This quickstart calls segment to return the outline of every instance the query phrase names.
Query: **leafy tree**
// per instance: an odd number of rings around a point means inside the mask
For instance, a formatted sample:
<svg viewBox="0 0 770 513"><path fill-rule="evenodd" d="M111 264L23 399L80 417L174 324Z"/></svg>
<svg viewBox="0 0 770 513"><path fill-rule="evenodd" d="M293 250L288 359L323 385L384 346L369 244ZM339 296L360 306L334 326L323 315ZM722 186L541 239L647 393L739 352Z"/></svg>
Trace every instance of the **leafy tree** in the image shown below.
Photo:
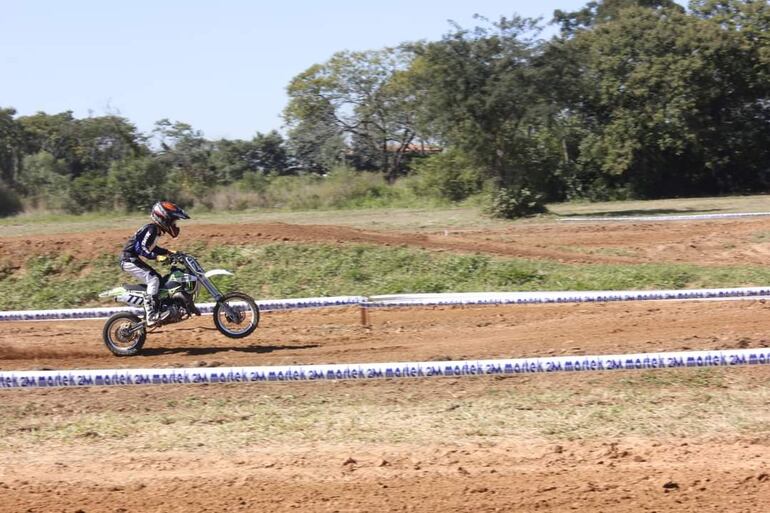
<svg viewBox="0 0 770 513"><path fill-rule="evenodd" d="M651 9L678 9L681 13L685 10L672 0L607 0L595 1L591 0L582 9L572 12L567 12L557 9L553 16L553 22L561 26L562 35L571 36L580 30L591 28L598 24L616 19L620 14L621 10L631 7L641 7Z"/></svg>
<svg viewBox="0 0 770 513"><path fill-rule="evenodd" d="M223 139L215 143L215 147L211 159L212 165L219 170L219 174L229 182L240 180L245 173L251 172L284 174L289 167L289 157L284 138L275 130L265 134L258 133L251 141L237 140L227 140Z"/></svg>
<svg viewBox="0 0 770 513"><path fill-rule="evenodd" d="M770 5L767 1L745 0L691 0L690 8L695 16L714 22L733 36L738 38L741 54L735 57L740 57L745 67L742 71L744 80L755 91L759 98L766 100L770 94Z"/></svg>
<svg viewBox="0 0 770 513"><path fill-rule="evenodd" d="M401 171L403 156L417 135L414 123L414 95L410 93L409 80L405 78L412 55L406 48L361 52L338 52L326 63L312 66L294 78L288 86L289 103L284 112L293 146L300 148L300 153L310 154L313 162L326 164L325 159L306 151L308 141L313 141L326 149L338 147L339 138L344 136L349 144L355 139L355 148L368 157L363 161L373 161L370 165L383 169L391 181Z"/></svg>
<svg viewBox="0 0 770 513"><path fill-rule="evenodd" d="M23 173L20 178L19 185L34 207L44 207L52 209L64 209L70 186L70 179L68 166L64 160L55 158L51 153L42 150L34 154L26 156L23 161Z"/></svg>
<svg viewBox="0 0 770 513"><path fill-rule="evenodd" d="M300 168L318 172L327 171L343 164L348 153L343 131L339 129L333 117L319 116L309 119L302 119L293 124L289 130L288 149Z"/></svg>
<svg viewBox="0 0 770 513"><path fill-rule="evenodd" d="M136 159L124 160L113 163L110 169L106 188L112 192L116 206L126 211L145 211L156 201L160 198L174 199L178 194L173 185L168 179L168 170L161 162L151 157L144 157Z"/></svg>
<svg viewBox="0 0 770 513"><path fill-rule="evenodd" d="M146 144L146 138L138 133L136 127L126 119L116 115L106 115L108 116L84 118L76 121L76 136L77 142L74 150L81 169L86 172L94 172L104 177L113 163L122 160L141 157L150 154Z"/></svg>
<svg viewBox="0 0 770 513"><path fill-rule="evenodd" d="M76 129L76 121L71 111L67 111L62 113L51 115L42 112L29 116L22 116L17 120L21 126L24 134L25 154L30 155L43 151L51 155L54 159L64 162L68 170L68 174L73 175L80 171L75 149L77 144Z"/></svg>
<svg viewBox="0 0 770 513"><path fill-rule="evenodd" d="M275 129L266 134L263 134L258 132L251 142L251 147L246 156L251 169L255 169L264 172L268 172L272 171L282 175L289 166L289 158L284 139Z"/></svg>
<svg viewBox="0 0 770 513"><path fill-rule="evenodd" d="M533 135L544 127L543 97L538 88L538 70L532 66L533 59L540 53L540 43L535 38L538 32L536 21L515 17L511 19L502 18L489 26L467 30L458 27L440 41L418 46L414 70L424 87L420 97L423 119L429 118L438 138L447 145L459 148L492 179L496 187L513 201L521 192L528 200L520 205L529 205L531 209L521 208L516 215L542 211L549 169L543 169L529 161L527 156L538 150ZM512 215L512 209L506 209L501 215Z"/></svg>
<svg viewBox="0 0 770 513"><path fill-rule="evenodd" d="M23 135L21 127L14 118L16 111L11 108L0 108L0 181L13 185L17 181L23 157Z"/></svg>
<svg viewBox="0 0 770 513"><path fill-rule="evenodd" d="M768 108L744 77L753 76L741 40L718 24L683 13L680 9L659 10L631 7L620 11L615 18L575 35L574 42L586 57L583 79L581 111L590 128L581 145L581 164L623 178L637 196L647 197L743 191L763 183L760 174L768 161Z"/></svg>
<svg viewBox="0 0 770 513"><path fill-rule="evenodd" d="M20 117L17 122L21 128L24 152L27 154L17 180L21 187L32 196L34 204L46 204L49 208L64 209L73 213L110 207L113 201L105 187L108 171L114 162L140 157L149 154L145 138L138 133L135 126L124 118L112 115L82 119L75 119L70 111L50 116L41 112L31 116Z"/></svg>
<svg viewBox="0 0 770 513"><path fill-rule="evenodd" d="M204 138L202 132L183 122L162 119L156 123L153 132L159 140L160 149L156 156L160 162L172 170L173 179L181 185L191 189L195 195L200 195L208 188L224 181L224 177L220 176L217 169L210 161L214 148L214 144Z"/></svg>
<svg viewBox="0 0 770 513"><path fill-rule="evenodd" d="M148 154L145 140L137 131L136 127L124 118L112 115L81 119L74 118L71 111L54 115L49 115L41 112L31 116L20 117L18 121L23 130L26 154L34 154L44 150L56 159L65 162L68 168L68 174L74 178L89 171L105 177L112 162L124 159Z"/></svg>

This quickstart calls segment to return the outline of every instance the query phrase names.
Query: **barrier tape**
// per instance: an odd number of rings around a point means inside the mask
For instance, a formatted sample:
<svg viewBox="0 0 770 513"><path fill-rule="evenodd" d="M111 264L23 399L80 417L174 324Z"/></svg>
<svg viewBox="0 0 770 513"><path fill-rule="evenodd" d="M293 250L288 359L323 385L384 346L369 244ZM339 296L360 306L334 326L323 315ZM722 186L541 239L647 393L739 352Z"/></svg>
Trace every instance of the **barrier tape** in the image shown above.
<svg viewBox="0 0 770 513"><path fill-rule="evenodd" d="M633 291L581 291L450 293L380 295L370 297L358 296L346 296L319 298L303 298L256 301L261 311L271 311L344 306L359 306L363 308L456 305L494 305L517 304L566 303L624 301L657 300L734 299L763 299L770 295L770 287L746 287L742 288ZM0 312L0 321L33 321L58 320L103 319L119 312L132 312L138 315L143 315L143 309L124 307L99 307L95 308L13 311ZM212 313L215 303L205 303L197 305L202 314Z"/></svg>
<svg viewBox="0 0 770 513"><path fill-rule="evenodd" d="M612 355L544 357L507 359L415 362L374 363L202 368L64 370L52 371L0 371L0 389L61 388L93 386L109 386L294 382L444 377L489 376L595 371L730 367L750 365L770 365L770 348L726 350L647 353Z"/></svg>
<svg viewBox="0 0 770 513"><path fill-rule="evenodd" d="M563 218L558 220L565 222L583 222L606 221L650 221L654 222L663 221L711 220L712 219L723 219L749 217L770 216L770 212L757 212L753 213L732 213L710 214L672 215L668 216L664 215L658 216L607 216Z"/></svg>
<svg viewBox="0 0 770 513"><path fill-rule="evenodd" d="M103 307L76 309L33 310L0 312L0 321L33 321L56 320L103 319L120 312L130 312L140 315L144 315L144 309L125 306L126 307ZM338 297L282 299L278 300L261 300L256 302L261 311L271 311L326 307L359 305L367 299L361 296L340 296ZM203 303L197 305L202 314L211 314L216 303Z"/></svg>
<svg viewBox="0 0 770 513"><path fill-rule="evenodd" d="M519 304L562 303L659 300L727 299L731 298L750 299L763 299L770 294L770 287L747 287L745 288L712 289L657 290L643 291L571 291L549 292L511 292L489 293L409 294L371 296L365 307L386 307L409 306Z"/></svg>

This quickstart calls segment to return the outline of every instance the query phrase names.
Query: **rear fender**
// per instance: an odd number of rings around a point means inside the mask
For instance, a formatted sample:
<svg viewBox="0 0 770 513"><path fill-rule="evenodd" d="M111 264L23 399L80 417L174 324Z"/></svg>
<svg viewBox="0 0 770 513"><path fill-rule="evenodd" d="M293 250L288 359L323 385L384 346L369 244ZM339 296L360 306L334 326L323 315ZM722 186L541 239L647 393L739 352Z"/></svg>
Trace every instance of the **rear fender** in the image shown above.
<svg viewBox="0 0 770 513"><path fill-rule="evenodd" d="M113 298L121 296L128 293L128 292L125 288L121 286L122 287L116 287L112 289L99 293L98 298Z"/></svg>
<svg viewBox="0 0 770 513"><path fill-rule="evenodd" d="M99 294L99 298L112 298L116 301L136 305L142 305L144 302L144 294L128 290L123 287L118 287L105 291Z"/></svg>

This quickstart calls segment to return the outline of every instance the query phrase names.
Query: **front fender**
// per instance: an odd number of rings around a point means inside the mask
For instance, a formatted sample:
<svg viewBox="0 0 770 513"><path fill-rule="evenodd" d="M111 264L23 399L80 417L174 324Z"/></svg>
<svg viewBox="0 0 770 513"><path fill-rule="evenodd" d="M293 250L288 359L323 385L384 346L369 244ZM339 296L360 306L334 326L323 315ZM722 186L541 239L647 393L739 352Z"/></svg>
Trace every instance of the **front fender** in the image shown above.
<svg viewBox="0 0 770 513"><path fill-rule="evenodd" d="M207 271L205 274L206 278L210 278L214 276L222 275L233 276L234 274L226 270L220 269L215 269L213 270Z"/></svg>

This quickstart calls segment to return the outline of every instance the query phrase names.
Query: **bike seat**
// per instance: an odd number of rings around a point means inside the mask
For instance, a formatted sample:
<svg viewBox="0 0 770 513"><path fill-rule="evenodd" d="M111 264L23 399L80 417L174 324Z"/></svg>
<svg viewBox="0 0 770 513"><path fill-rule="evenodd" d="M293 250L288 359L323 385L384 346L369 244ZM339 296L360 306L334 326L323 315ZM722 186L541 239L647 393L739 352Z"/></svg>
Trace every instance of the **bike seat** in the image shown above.
<svg viewBox="0 0 770 513"><path fill-rule="evenodd" d="M146 291L147 286L145 285L147 284L123 284L123 287L128 291Z"/></svg>

